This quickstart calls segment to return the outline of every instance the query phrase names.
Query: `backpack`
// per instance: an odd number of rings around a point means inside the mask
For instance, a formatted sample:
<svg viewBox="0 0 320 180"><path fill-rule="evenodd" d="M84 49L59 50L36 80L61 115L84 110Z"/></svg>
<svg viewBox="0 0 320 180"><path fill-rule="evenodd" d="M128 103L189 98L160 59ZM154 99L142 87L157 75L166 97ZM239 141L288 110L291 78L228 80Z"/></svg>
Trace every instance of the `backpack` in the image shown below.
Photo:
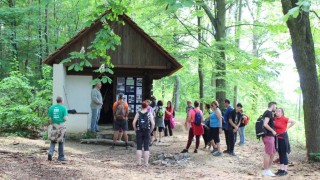
<svg viewBox="0 0 320 180"><path fill-rule="evenodd" d="M267 132L264 126L264 121L265 117L261 115L257 120L255 126L257 140L258 138L260 141L260 138L265 136Z"/></svg>
<svg viewBox="0 0 320 180"><path fill-rule="evenodd" d="M160 106L159 106L156 113L156 117L161 118L163 117L164 113L163 112L163 108Z"/></svg>
<svg viewBox="0 0 320 180"><path fill-rule="evenodd" d="M148 112L145 113L139 112L138 124L139 130L144 131L148 129L149 129L149 123Z"/></svg>
<svg viewBox="0 0 320 180"><path fill-rule="evenodd" d="M247 115L246 118L244 120L244 124L247 125L248 125L249 121L249 117Z"/></svg>
<svg viewBox="0 0 320 180"><path fill-rule="evenodd" d="M201 115L200 111L193 110L195 111L195 113L194 124L198 126L201 125L202 116Z"/></svg>
<svg viewBox="0 0 320 180"><path fill-rule="evenodd" d="M118 102L116 107L115 116L118 117L122 118L126 115L125 114L124 102Z"/></svg>

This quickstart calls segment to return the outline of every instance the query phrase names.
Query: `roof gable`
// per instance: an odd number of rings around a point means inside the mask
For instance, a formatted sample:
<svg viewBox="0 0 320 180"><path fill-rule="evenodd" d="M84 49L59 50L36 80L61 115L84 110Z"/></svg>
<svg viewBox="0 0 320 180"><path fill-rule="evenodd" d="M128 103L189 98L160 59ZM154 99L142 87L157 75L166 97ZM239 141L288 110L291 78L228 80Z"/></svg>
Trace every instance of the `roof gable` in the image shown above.
<svg viewBox="0 0 320 180"><path fill-rule="evenodd" d="M161 76L171 75L182 67L180 63L173 57L162 47L138 26L131 18L124 14L119 17L124 20L125 24L124 26L119 24L114 24L113 28L115 33L121 37L121 45L117 47L115 51L108 51L107 53L111 56L112 62L115 66L115 68L130 68L153 69L157 69L162 70L163 75ZM64 59L68 57L70 52L76 51L80 51L81 47L88 47L94 39L96 33L102 28L102 24L98 18L94 21L90 27L86 27L62 46L49 56L44 62L45 64L52 65L60 62ZM106 14L105 12L102 16Z"/></svg>

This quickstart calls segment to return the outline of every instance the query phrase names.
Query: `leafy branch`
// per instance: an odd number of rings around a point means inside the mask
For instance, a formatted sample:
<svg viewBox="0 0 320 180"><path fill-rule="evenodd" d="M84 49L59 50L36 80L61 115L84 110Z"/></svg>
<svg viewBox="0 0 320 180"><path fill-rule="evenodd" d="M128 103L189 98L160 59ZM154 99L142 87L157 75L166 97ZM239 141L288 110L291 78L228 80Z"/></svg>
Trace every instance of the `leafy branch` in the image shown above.
<svg viewBox="0 0 320 180"><path fill-rule="evenodd" d="M98 17L95 17L99 15L106 11L107 12L104 16L100 17L100 21L102 24L102 28L96 34L95 38L91 44L87 49L84 47L81 48L80 52L71 52L70 57L63 60L62 63L72 63L68 68L69 71L73 70L78 72L79 71L83 71L84 67L92 67L92 62L98 60L96 59L101 59L101 64L99 68L93 71L94 72L100 73L99 77L93 80L91 84L95 84L98 82L106 83L110 83L113 81L108 76L109 74L113 74L112 68L114 67L111 61L111 56L106 53L109 50L115 50L117 46L121 45L121 37L114 33L112 28L110 24L113 22L124 24L124 22L118 18L126 12L126 8L119 1L115 1L111 0L106 4L98 6L96 10L91 15L91 20L87 21L87 26L91 26L92 22Z"/></svg>

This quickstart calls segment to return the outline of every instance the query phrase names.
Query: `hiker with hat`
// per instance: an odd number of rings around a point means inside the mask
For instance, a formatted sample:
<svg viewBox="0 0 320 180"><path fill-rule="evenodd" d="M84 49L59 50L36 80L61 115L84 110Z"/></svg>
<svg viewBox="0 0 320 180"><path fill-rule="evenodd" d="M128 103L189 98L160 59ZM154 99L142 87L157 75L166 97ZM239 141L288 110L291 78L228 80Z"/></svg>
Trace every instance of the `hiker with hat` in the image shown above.
<svg viewBox="0 0 320 180"><path fill-rule="evenodd" d="M124 101L124 94L120 93L119 95L118 93L118 99L113 105L114 127L113 144L111 148L114 149L116 142L118 138L118 134L120 129L122 129L124 139L126 144L126 148L128 148L128 137L126 132L128 129L128 118L129 110L127 102Z"/></svg>

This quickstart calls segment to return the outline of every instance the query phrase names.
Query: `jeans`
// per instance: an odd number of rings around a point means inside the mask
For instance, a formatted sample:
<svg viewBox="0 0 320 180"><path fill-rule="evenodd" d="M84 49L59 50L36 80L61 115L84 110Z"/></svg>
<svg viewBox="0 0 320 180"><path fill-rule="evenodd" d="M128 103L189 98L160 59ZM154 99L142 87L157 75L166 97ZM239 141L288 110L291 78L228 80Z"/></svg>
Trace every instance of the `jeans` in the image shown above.
<svg viewBox="0 0 320 180"><path fill-rule="evenodd" d="M92 109L92 113L91 126L91 131L94 132L98 131L98 124L100 117L100 113L101 109Z"/></svg>
<svg viewBox="0 0 320 180"><path fill-rule="evenodd" d="M63 142L59 142L58 149L58 160L64 159L64 146ZM55 144L57 144L52 142L50 144L49 154L53 156L55 148Z"/></svg>
<svg viewBox="0 0 320 180"><path fill-rule="evenodd" d="M245 136L244 129L245 131L245 126L241 127L239 127L239 131L238 129L240 138L240 143L238 144L242 145L245 144Z"/></svg>

